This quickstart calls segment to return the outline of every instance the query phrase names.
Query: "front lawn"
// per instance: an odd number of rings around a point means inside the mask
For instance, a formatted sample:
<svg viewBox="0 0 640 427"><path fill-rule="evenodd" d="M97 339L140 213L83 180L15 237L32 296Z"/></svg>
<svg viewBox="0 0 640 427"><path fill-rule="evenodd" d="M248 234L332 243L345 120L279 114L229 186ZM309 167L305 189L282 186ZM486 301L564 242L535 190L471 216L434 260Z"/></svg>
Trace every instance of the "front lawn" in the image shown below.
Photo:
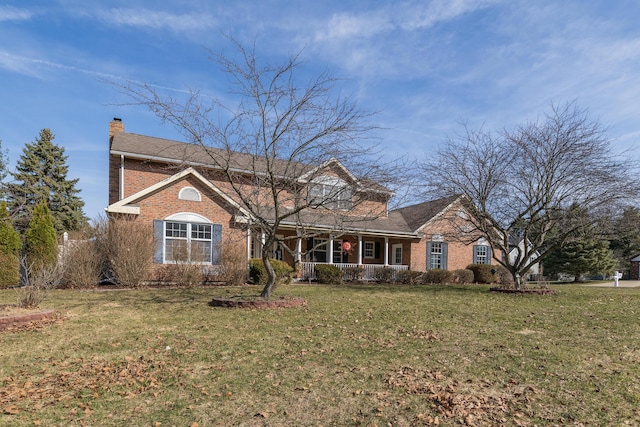
<svg viewBox="0 0 640 427"><path fill-rule="evenodd" d="M42 306L60 309L65 319L43 326L0 332L0 425L25 426L95 426L358 425L398 426L409 425L638 425L640 421L640 289L558 286L558 296L533 296L493 294L484 286L291 285L279 288L275 294L303 296L308 304L303 308L253 310L213 308L207 304L213 296L260 293L256 287L52 292ZM15 302L15 290L0 291L0 304Z"/></svg>

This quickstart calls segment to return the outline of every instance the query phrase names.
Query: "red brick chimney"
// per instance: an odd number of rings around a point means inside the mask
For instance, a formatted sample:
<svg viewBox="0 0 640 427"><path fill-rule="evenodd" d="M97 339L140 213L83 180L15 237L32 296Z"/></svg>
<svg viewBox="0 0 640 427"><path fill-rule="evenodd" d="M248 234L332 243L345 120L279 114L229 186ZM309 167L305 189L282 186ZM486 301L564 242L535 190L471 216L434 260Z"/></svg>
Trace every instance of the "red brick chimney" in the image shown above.
<svg viewBox="0 0 640 427"><path fill-rule="evenodd" d="M124 126L121 119L119 118L113 118L109 125L109 135L110 139L113 137L116 132L124 132Z"/></svg>

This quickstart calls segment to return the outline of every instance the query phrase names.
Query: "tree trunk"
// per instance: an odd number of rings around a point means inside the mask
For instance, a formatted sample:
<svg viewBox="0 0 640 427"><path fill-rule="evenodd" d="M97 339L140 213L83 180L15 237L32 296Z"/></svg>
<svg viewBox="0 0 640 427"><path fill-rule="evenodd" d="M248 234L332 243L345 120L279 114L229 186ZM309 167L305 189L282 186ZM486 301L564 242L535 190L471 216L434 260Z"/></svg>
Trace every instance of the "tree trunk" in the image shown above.
<svg viewBox="0 0 640 427"><path fill-rule="evenodd" d="M522 290L523 288L523 284L521 275L517 273L513 273L514 282L514 286L516 290Z"/></svg>
<svg viewBox="0 0 640 427"><path fill-rule="evenodd" d="M270 298L275 288L276 280L276 275L274 270L270 263L268 255L268 251L263 250L263 254L262 258L264 266L267 272L268 278L267 282L264 287L260 296L263 298L268 299Z"/></svg>

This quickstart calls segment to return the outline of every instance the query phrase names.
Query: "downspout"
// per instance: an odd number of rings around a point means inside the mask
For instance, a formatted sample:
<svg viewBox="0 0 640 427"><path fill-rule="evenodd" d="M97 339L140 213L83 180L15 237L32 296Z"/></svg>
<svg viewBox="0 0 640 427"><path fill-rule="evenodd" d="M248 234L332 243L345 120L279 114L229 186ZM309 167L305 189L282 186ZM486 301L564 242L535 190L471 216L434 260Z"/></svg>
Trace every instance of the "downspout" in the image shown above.
<svg viewBox="0 0 640 427"><path fill-rule="evenodd" d="M125 199L124 198L124 181L125 163L125 159L124 155L120 155L120 164L119 173L120 177L119 182L119 188L119 200Z"/></svg>

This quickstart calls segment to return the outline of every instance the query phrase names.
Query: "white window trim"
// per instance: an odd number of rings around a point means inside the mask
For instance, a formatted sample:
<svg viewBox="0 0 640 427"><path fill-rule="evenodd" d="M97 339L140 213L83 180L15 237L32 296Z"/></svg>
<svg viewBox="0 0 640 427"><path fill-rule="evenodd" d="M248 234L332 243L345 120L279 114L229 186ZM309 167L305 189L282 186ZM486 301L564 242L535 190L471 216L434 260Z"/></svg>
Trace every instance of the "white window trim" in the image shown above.
<svg viewBox="0 0 640 427"><path fill-rule="evenodd" d="M375 242L373 241L364 241L363 246L363 257L366 259L375 259ZM370 251L370 255L366 255L368 250L367 245L371 245Z"/></svg>
<svg viewBox="0 0 640 427"><path fill-rule="evenodd" d="M202 200L200 192L195 188L193 187L187 186L182 188L179 192L178 197L179 200L194 201L201 202ZM196 196L195 198L189 197L188 194L192 194Z"/></svg>
<svg viewBox="0 0 640 427"><path fill-rule="evenodd" d="M353 205L353 192L348 183L342 179L334 176L320 176L312 179L309 183L309 199L312 204L314 197L311 190L313 186L321 186L321 194L318 195L320 199L318 204L330 209L343 210L350 210ZM335 193L335 197L331 197L331 201L327 198Z"/></svg>
<svg viewBox="0 0 640 427"><path fill-rule="evenodd" d="M403 251L403 244L393 244L392 247L392 265L402 265ZM397 249L400 249L400 262L397 262L396 257L396 253Z"/></svg>
<svg viewBox="0 0 640 427"><path fill-rule="evenodd" d="M311 254L312 258L309 260L312 262L320 262L313 259L316 255L317 252L321 252L325 253L325 263L329 263L329 255L328 257L329 249L329 239L321 238L313 238L313 247L311 250Z"/></svg>
<svg viewBox="0 0 640 427"><path fill-rule="evenodd" d="M429 254L429 260L430 262L429 269L442 269L444 264L444 249L441 241L433 241L431 245L431 251ZM433 244L438 244L439 252L434 252L434 249L437 247ZM434 260L437 258L439 266L434 266Z"/></svg>
<svg viewBox="0 0 640 427"><path fill-rule="evenodd" d="M475 252L474 257L476 258L476 262L479 264L491 264L491 256L490 252L491 250L490 246L486 245L479 245L481 244L474 246L474 250ZM480 262L480 259L479 248L483 248L484 252L483 256L482 257L484 262Z"/></svg>
<svg viewBox="0 0 640 427"><path fill-rule="evenodd" d="M186 241L189 258L191 258L191 247L192 241L210 242L208 261L194 261L189 259L189 263L200 265L208 265L212 264L213 248L213 224L209 223L188 222L170 219L163 221L163 256L165 264L179 264L184 261L176 260L171 260L167 259L167 240L175 240ZM172 237L166 236L167 224L171 223L178 223L187 224L186 234L186 238L176 237ZM209 226L211 235L211 239L192 238L192 225L204 225Z"/></svg>

